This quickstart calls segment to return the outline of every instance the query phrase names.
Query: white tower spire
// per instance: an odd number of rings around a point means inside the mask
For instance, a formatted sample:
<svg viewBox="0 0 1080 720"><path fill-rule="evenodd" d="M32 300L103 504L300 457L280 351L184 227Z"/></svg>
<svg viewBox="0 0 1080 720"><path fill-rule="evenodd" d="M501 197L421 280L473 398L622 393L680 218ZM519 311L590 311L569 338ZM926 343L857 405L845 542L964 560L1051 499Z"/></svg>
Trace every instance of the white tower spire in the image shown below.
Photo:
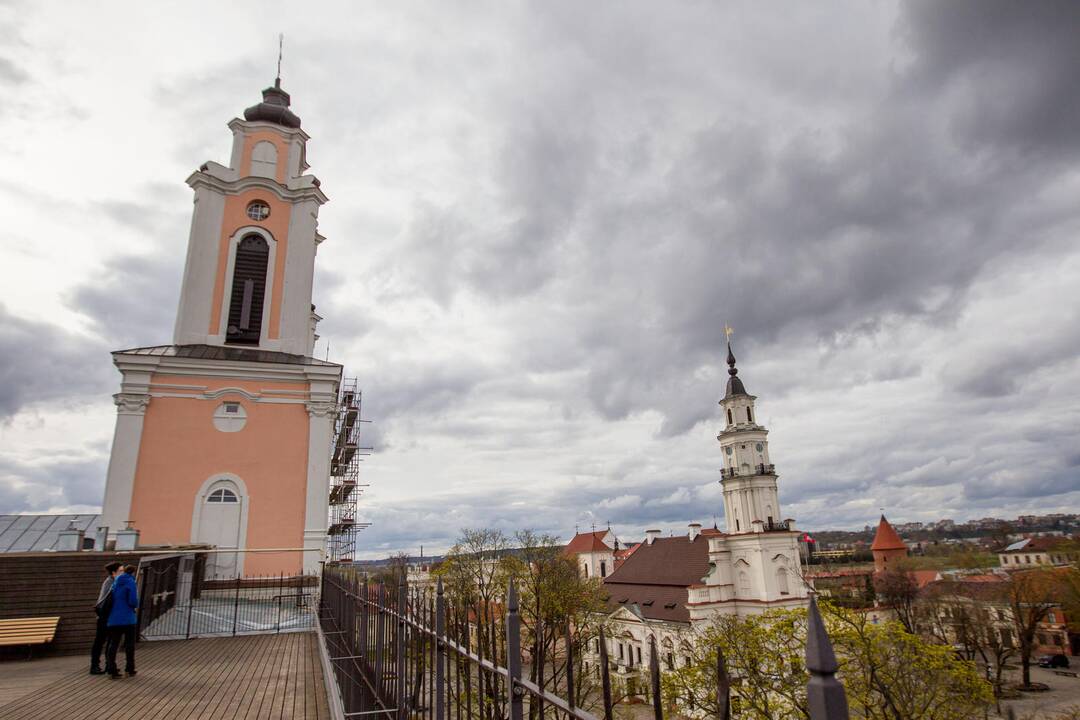
<svg viewBox="0 0 1080 720"><path fill-rule="evenodd" d="M782 525L774 467L770 462L767 436L769 432L756 422L755 407L756 398L747 392L735 365L736 361L729 341L727 359L729 378L724 398L720 402L724 413L725 427L717 437L722 449L723 466L721 470L727 533L744 533L762 529L774 529ZM754 527L760 521L761 528Z"/></svg>

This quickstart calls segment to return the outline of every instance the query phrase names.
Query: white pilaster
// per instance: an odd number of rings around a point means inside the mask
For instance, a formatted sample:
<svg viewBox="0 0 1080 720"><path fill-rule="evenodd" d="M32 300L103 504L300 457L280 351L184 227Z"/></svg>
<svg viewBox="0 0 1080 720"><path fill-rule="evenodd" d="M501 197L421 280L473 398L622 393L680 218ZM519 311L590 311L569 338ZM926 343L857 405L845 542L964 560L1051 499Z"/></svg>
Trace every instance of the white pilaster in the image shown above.
<svg viewBox="0 0 1080 720"><path fill-rule="evenodd" d="M319 563L325 555L329 517L329 456L337 411L336 403L324 399L307 402L309 417L309 449L307 475L304 539L304 571L313 574L319 571Z"/></svg>
<svg viewBox="0 0 1080 720"><path fill-rule="evenodd" d="M122 392L113 395L118 411L113 443L107 474L101 524L108 527L112 535L125 527L125 521L131 519L137 522L138 518L130 518L132 495L145 413L150 398L147 393Z"/></svg>

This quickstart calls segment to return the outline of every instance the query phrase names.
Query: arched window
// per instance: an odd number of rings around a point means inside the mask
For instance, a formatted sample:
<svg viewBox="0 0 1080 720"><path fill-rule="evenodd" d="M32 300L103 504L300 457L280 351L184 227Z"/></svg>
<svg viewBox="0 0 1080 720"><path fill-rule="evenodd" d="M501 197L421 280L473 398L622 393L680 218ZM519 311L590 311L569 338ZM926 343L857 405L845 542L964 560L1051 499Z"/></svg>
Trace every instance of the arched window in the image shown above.
<svg viewBox="0 0 1080 720"><path fill-rule="evenodd" d="M276 178L277 174L277 161L278 155L277 150L274 144L268 141L260 141L254 147L252 151L251 168L251 175L256 176L272 178Z"/></svg>
<svg viewBox="0 0 1080 720"><path fill-rule="evenodd" d="M781 595L785 595L790 594L790 591L788 575L785 567L779 567L776 572L776 580L778 589Z"/></svg>
<svg viewBox="0 0 1080 720"><path fill-rule="evenodd" d="M732 412L730 409L727 410L728 424L733 424L733 416Z"/></svg>
<svg viewBox="0 0 1080 720"><path fill-rule="evenodd" d="M236 250L227 329L226 342L234 344L248 344L257 345L260 341L269 250L267 242L261 235L251 234L242 238Z"/></svg>
<svg viewBox="0 0 1080 720"><path fill-rule="evenodd" d="M226 488L220 488L213 491L207 498L207 503L238 503L238 496L231 490Z"/></svg>
<svg viewBox="0 0 1080 720"><path fill-rule="evenodd" d="M589 567L587 562L583 564L583 568L585 577L588 578L589 576Z"/></svg>
<svg viewBox="0 0 1080 720"><path fill-rule="evenodd" d="M600 566L600 573L602 578L606 577L606 561L601 561Z"/></svg>
<svg viewBox="0 0 1080 720"><path fill-rule="evenodd" d="M740 595L748 595L751 590L749 575L744 571L739 571L739 591Z"/></svg>
<svg viewBox="0 0 1080 720"><path fill-rule="evenodd" d="M751 409L749 406L746 408L747 420L748 422L752 423L753 421Z"/></svg>

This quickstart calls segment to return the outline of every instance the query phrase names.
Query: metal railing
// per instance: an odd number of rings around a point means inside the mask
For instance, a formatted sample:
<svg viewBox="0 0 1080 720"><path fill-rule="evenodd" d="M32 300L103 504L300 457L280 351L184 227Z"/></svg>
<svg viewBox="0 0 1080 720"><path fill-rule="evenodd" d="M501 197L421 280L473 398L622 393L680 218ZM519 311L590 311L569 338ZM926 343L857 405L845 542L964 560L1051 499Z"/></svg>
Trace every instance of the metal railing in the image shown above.
<svg viewBox="0 0 1080 720"><path fill-rule="evenodd" d="M302 575L276 575L237 577L226 579L204 579L202 557L188 557L160 559L143 565L140 570L140 594L139 635L144 640L177 639L302 631L311 631L314 627L317 605L318 577Z"/></svg>
<svg viewBox="0 0 1080 720"><path fill-rule="evenodd" d="M543 720L550 715L571 720L599 720L582 706L570 628L566 628L561 647L567 664L558 683L545 678L544 644L522 649L522 625L516 588L511 582L505 603L463 608L448 604L440 581L434 594L400 585L394 588L364 582L339 568L327 567L322 577L319 623L333 671L333 686L337 688L346 718L382 716L383 720L523 720L527 711L530 720ZM848 720L846 693L835 675L838 665L815 600L810 601L805 664L810 676L807 688L810 720ZM583 672L599 682L594 700L606 720L613 719L613 688L606 640L602 626L599 632L599 665ZM664 719L659 658L654 638L650 642L647 693L656 720ZM718 648L716 674L718 719L731 718L731 686L722 653Z"/></svg>

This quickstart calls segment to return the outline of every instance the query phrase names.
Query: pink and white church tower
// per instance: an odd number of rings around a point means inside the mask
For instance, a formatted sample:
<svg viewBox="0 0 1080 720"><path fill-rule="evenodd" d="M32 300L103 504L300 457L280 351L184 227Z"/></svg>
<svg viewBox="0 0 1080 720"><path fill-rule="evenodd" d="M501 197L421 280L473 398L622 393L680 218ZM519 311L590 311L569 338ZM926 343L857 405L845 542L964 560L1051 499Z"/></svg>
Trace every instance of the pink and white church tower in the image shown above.
<svg viewBox="0 0 1080 720"><path fill-rule="evenodd" d="M329 462L342 366L313 358L317 317L311 304L315 254L323 238L318 232L317 211L328 200L306 162L306 135L279 80L264 91L262 101L228 124L234 138L229 166L208 162L186 180L194 192L194 210L172 344L113 352L113 360L122 376L120 392L114 396L118 412L101 519L112 535L129 521L141 532L140 544L210 543L221 548L303 548L308 551L283 554L227 553L217 556L215 571L223 575L315 571L325 549L328 519Z"/></svg>

